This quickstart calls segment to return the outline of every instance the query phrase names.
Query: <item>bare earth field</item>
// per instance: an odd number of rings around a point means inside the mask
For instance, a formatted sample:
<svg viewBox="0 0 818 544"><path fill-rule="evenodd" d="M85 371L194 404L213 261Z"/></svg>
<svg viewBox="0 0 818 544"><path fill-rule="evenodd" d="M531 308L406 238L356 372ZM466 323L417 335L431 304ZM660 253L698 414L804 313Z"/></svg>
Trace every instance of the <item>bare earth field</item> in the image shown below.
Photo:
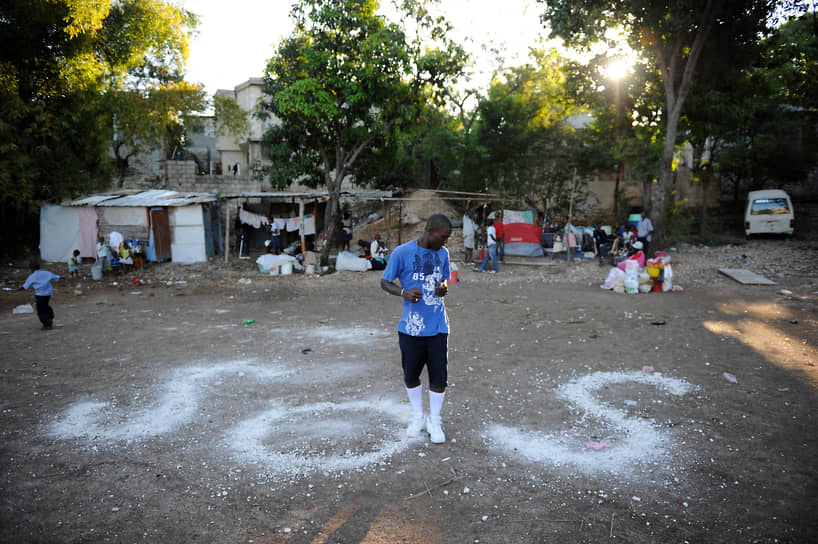
<svg viewBox="0 0 818 544"><path fill-rule="evenodd" d="M395 328L401 301L379 290L379 272L273 277L258 274L252 261L196 265L155 265L139 276L149 283L134 286L135 273L120 280L57 282L54 331L41 331L35 314L12 315L14 306L33 302L32 292L0 291L2 441L0 450L0 542L380 543L703 542L818 542L818 441L815 410L818 391L818 251L810 242L763 240L724 248L682 248L672 253L678 293L621 296L599 288L608 270L595 264L503 265L498 275L479 274L464 266L446 301L451 321L449 383L444 411L445 445L404 438L410 411L402 384ZM743 286L718 274L718 267L747 268L777 281L775 286ZM13 266L3 274L2 286L16 289L27 274ZM64 264L47 269L64 274Z"/></svg>

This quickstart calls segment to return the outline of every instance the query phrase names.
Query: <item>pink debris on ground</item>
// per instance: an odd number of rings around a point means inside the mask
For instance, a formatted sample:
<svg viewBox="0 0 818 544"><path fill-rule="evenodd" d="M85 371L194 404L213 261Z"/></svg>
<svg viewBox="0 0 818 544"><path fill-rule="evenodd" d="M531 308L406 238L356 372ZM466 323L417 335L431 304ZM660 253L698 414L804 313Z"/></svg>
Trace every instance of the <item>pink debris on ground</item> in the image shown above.
<svg viewBox="0 0 818 544"><path fill-rule="evenodd" d="M781 392L789 392L789 388L787 387L781 387L783 388L778 388L778 391Z"/></svg>
<svg viewBox="0 0 818 544"><path fill-rule="evenodd" d="M733 375L727 372L724 372L723 375L726 380L731 383L737 383L737 378Z"/></svg>
<svg viewBox="0 0 818 544"><path fill-rule="evenodd" d="M642 372L646 374L652 374L655 370L653 366L649 366L647 365L642 367Z"/></svg>
<svg viewBox="0 0 818 544"><path fill-rule="evenodd" d="M603 449L611 447L610 446L610 444L606 442L598 442L588 441L585 445L595 451L599 451Z"/></svg>

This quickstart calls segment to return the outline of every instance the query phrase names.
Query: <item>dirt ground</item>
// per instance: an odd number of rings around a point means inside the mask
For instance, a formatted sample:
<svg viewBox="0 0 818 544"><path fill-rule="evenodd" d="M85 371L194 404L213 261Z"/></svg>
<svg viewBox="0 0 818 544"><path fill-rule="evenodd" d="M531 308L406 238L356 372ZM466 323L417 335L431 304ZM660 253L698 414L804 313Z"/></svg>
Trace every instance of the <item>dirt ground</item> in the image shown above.
<svg viewBox="0 0 818 544"><path fill-rule="evenodd" d="M262 277L251 261L184 266L168 264L104 282L60 280L53 298L56 329L42 332L34 314L13 315L12 308L34 301L31 292L0 292L2 440L0 447L0 541L9 542L419 543L659 542L818 542L816 402L818 348L816 249L812 243L763 240L740 246L678 248L672 254L679 293L622 295L599 289L607 270L594 264L503 265L498 275L479 274L464 266L446 301L451 321L449 383L444 411L445 445L404 438L410 411L402 384L395 328L401 301L379 290L379 272ZM723 265L766 274L776 286L743 286L717 273ZM4 273L3 288L16 289L27 274L13 263Z"/></svg>

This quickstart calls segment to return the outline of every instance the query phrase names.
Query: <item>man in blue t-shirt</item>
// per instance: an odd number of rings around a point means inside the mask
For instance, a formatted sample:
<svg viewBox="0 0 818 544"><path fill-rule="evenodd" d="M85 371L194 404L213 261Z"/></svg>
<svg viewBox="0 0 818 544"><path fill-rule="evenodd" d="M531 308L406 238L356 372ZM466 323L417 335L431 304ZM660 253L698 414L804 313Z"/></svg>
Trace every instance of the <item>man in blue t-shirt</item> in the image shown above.
<svg viewBox="0 0 818 544"><path fill-rule="evenodd" d="M428 432L433 443L444 443L445 439L440 415L447 383L447 347L449 324L443 299L448 291L447 282L450 276L449 254L447 248L443 247L451 234L451 222L445 215L435 214L429 218L423 233L419 238L401 245L394 250L381 279L381 287L389 293L403 298L403 312L398 324L399 342L405 385L414 414L407 431L408 437L418 437L422 431ZM425 365L429 378L429 401L430 413L427 419L423 412L422 391L420 376ZM394 283L397 278L400 285Z"/></svg>

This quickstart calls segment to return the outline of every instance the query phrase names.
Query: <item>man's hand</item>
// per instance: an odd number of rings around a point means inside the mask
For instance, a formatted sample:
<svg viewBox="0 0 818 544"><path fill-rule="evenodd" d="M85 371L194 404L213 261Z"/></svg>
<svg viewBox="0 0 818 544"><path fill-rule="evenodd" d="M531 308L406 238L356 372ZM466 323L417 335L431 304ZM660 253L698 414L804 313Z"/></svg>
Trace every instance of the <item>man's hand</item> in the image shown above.
<svg viewBox="0 0 818 544"><path fill-rule="evenodd" d="M448 292L448 285L446 279L436 286L435 292L435 296L440 297L445 297Z"/></svg>
<svg viewBox="0 0 818 544"><path fill-rule="evenodd" d="M422 296L421 290L417 288L411 288L413 289L408 289L404 291L403 297L410 302L415 303L421 300Z"/></svg>

